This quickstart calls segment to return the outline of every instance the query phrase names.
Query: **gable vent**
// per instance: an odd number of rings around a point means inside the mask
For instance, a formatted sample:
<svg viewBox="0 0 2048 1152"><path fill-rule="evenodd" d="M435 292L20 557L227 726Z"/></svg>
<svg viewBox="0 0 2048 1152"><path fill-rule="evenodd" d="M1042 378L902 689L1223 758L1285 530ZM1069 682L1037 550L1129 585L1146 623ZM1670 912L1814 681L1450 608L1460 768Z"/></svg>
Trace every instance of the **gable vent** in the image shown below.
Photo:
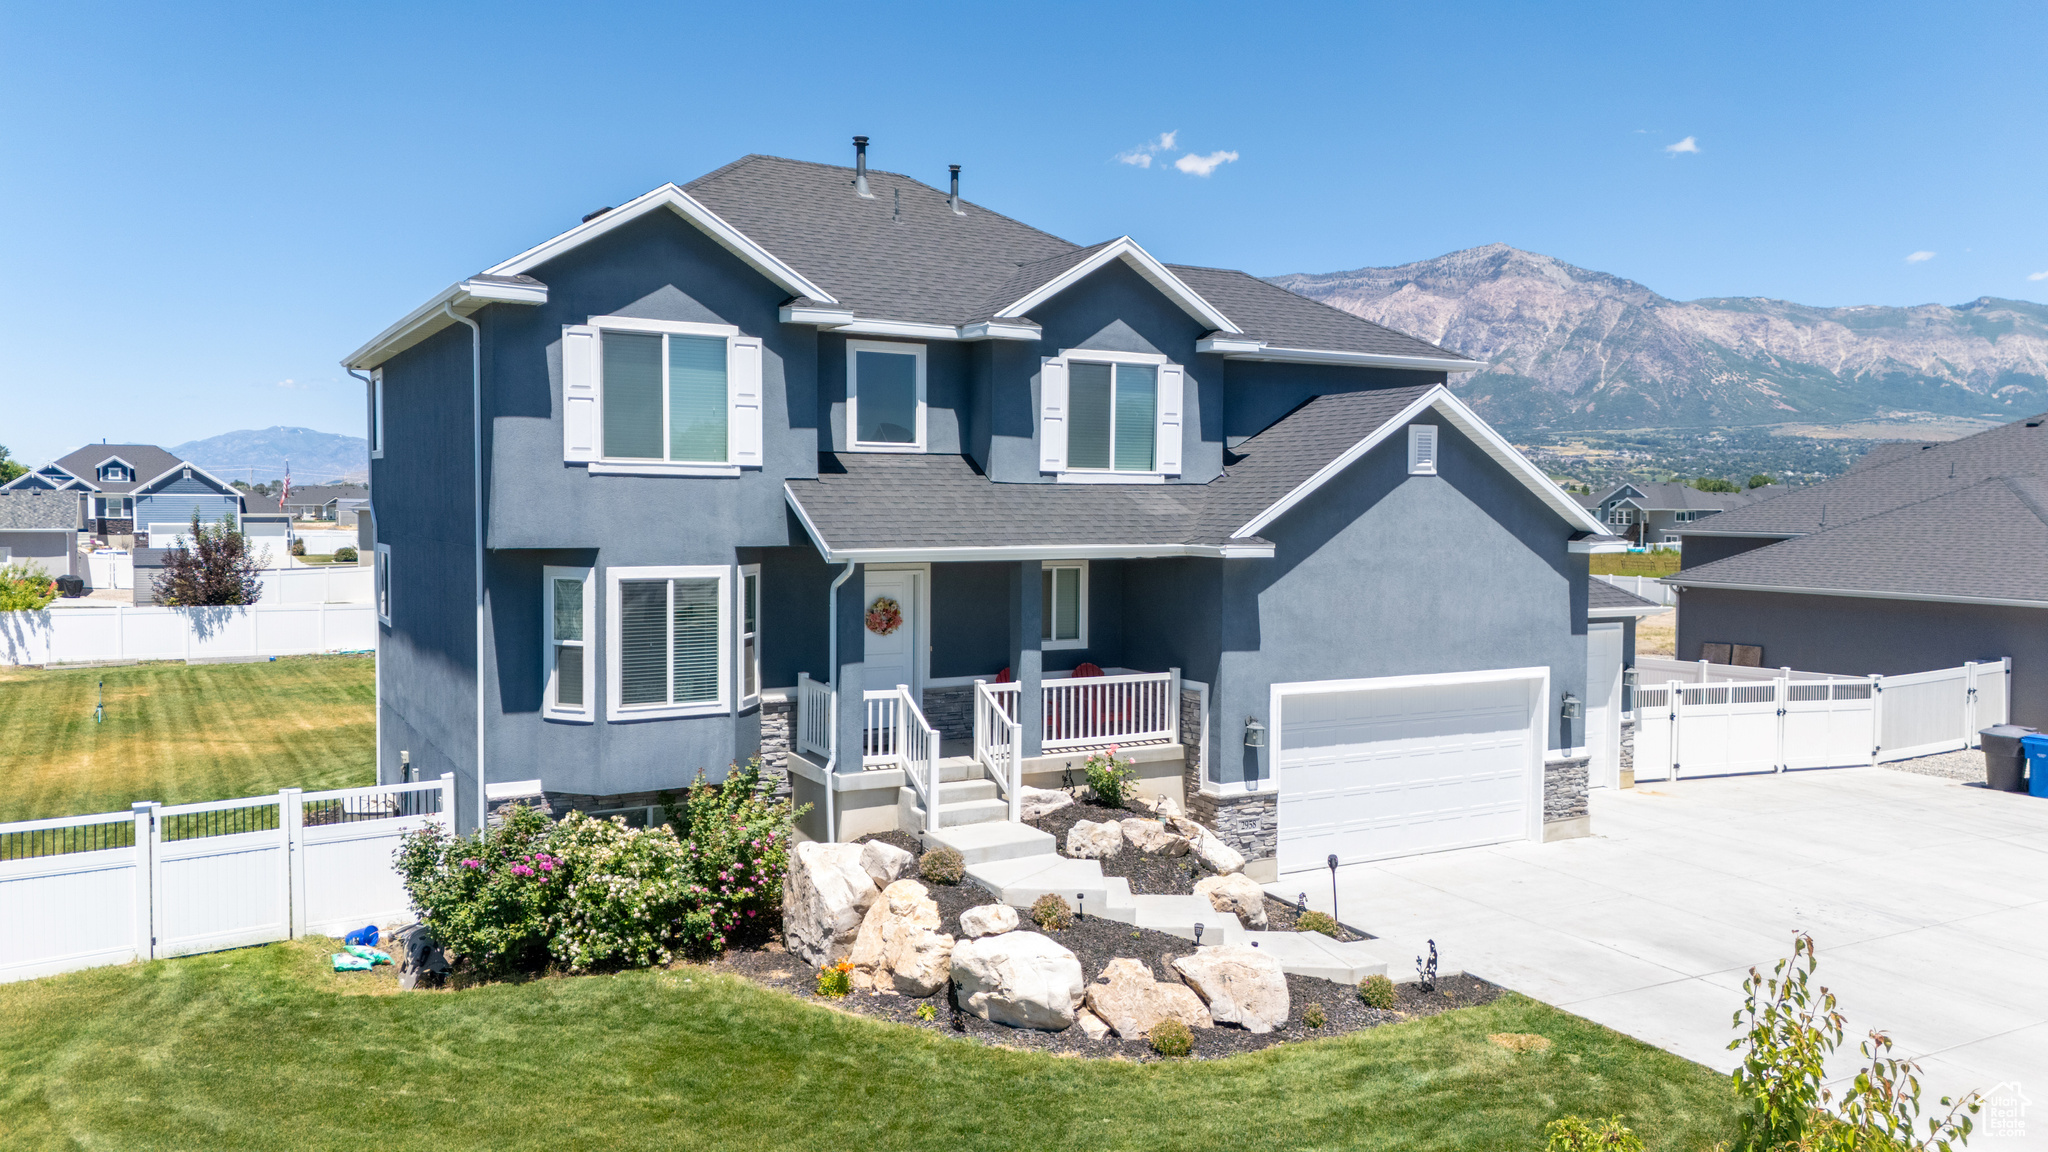
<svg viewBox="0 0 2048 1152"><path fill-rule="evenodd" d="M1438 429L1435 425L1415 424L1408 427L1408 470L1411 475L1436 475L1438 470Z"/></svg>

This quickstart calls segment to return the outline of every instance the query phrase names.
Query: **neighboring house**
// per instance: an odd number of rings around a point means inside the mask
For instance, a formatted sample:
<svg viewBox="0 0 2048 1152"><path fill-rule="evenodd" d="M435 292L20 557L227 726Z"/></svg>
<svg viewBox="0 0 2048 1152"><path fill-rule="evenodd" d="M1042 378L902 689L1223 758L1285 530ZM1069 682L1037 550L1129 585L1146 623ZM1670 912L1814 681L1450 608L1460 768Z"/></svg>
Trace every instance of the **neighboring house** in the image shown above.
<svg viewBox="0 0 2048 1152"><path fill-rule="evenodd" d="M1683 532L1694 523L1736 508L1746 507L1784 492L1785 488L1773 485L1736 492L1706 492L1680 482L1625 482L1592 500L1582 499L1613 534L1627 538L1635 547L1679 543Z"/></svg>
<svg viewBox="0 0 2048 1152"><path fill-rule="evenodd" d="M751 155L684 186L665 185L444 291L343 361L368 379L378 614L379 779L456 773L465 826L488 797L543 793L553 809L624 810L758 752L813 809L804 834L835 839L942 819L933 839L1002 832L1011 767L1033 784L1075 779L1088 750L1119 740L1139 762L1141 794L1176 798L1256 860L1255 874L1585 830L1584 725L1561 726L1564 699L1587 693L1587 552L1623 546L1446 389L1446 376L1479 364L1233 271L1161 263L1128 237L1080 247L901 175Z"/></svg>
<svg viewBox="0 0 2048 1152"><path fill-rule="evenodd" d="M284 500L283 510L300 520L337 520L340 506L345 503L351 504L351 512L368 500L368 490L358 485L321 485L293 489Z"/></svg>
<svg viewBox="0 0 2048 1152"><path fill-rule="evenodd" d="M101 542L129 548L155 524L188 525L195 510L208 522L232 518L242 509L238 491L207 472L153 445L114 444L89 445L19 477L1 488L0 492L51 490L88 493L88 532Z"/></svg>
<svg viewBox="0 0 2048 1152"><path fill-rule="evenodd" d="M1763 666L1845 674L1902 674L2012 657L2012 722L2048 727L2048 432L2041 417L2033 417L1954 441L1887 452L1889 459L1749 508L1733 511L1686 533L1683 569L1665 582L1681 588L1677 658L1698 659L1703 643L1760 645Z"/></svg>
<svg viewBox="0 0 2048 1152"><path fill-rule="evenodd" d="M59 491L12 491L0 500L0 566L21 563L33 564L51 576L82 575L82 563L79 558L78 537L84 526L88 496L78 489Z"/></svg>

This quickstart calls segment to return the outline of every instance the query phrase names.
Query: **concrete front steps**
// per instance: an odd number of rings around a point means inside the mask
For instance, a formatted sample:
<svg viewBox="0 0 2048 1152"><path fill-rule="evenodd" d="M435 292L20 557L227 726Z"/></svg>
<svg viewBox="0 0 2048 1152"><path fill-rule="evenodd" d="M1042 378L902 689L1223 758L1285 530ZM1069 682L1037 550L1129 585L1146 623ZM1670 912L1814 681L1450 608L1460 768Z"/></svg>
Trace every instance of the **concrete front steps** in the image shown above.
<svg viewBox="0 0 2048 1152"><path fill-rule="evenodd" d="M1008 805L995 781L988 778L980 762L969 755L942 758L938 763L940 777L938 802L941 827L948 830L1008 820ZM916 789L906 783L898 792L899 818L903 827L920 828L924 826L925 809Z"/></svg>
<svg viewBox="0 0 2048 1152"><path fill-rule="evenodd" d="M1388 974L1398 983L1414 981L1412 953L1405 942L1379 941L1339 942L1317 933L1245 930L1233 915L1216 911L1205 898L1191 895L1135 895L1124 878L1104 876L1098 861L1065 858L1056 854L1052 835L1007 821L944 828L926 838L962 852L968 878L1004 903L1024 909L1046 893L1059 894L1082 913L1192 940L1196 923L1204 926L1199 941L1204 945L1237 944L1255 946L1274 955L1284 972L1353 985L1374 974Z"/></svg>

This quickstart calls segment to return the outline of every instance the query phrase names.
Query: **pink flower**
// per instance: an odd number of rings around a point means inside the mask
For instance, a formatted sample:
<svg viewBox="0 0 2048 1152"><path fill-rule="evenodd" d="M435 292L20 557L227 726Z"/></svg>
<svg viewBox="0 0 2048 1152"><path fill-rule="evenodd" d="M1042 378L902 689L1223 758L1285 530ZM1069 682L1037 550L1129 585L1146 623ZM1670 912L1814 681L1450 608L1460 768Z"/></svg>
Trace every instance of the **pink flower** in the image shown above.
<svg viewBox="0 0 2048 1152"><path fill-rule="evenodd" d="M463 866L474 869L482 867L480 861L473 859L466 859L462 861Z"/></svg>
<svg viewBox="0 0 2048 1152"><path fill-rule="evenodd" d="M552 860L543 858L539 865L541 871L552 871L556 865Z"/></svg>

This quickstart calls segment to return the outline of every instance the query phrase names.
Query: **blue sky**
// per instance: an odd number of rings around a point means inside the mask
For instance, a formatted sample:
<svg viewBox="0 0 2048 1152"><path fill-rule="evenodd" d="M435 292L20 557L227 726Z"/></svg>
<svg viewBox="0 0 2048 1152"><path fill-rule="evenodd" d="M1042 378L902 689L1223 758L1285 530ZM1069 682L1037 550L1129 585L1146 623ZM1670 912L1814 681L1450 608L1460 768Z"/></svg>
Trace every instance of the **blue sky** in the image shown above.
<svg viewBox="0 0 2048 1152"><path fill-rule="evenodd" d="M1760 294L1815 304L1961 302L1984 294L2048 301L2047 157L2048 8L2037 5L1814 4L898 5L47 5L14 0L0 9L0 338L0 443L35 461L98 438L175 443L228 430L282 424L361 434L360 391L337 359L443 286L664 181L684 181L749 151L845 163L852 133L873 136L873 163L938 183L960 162L968 197L1082 243L1129 232L1162 258L1273 274L1395 264L1498 240L1634 279L1673 298ZM1148 166L1118 160L1171 132Z"/></svg>

